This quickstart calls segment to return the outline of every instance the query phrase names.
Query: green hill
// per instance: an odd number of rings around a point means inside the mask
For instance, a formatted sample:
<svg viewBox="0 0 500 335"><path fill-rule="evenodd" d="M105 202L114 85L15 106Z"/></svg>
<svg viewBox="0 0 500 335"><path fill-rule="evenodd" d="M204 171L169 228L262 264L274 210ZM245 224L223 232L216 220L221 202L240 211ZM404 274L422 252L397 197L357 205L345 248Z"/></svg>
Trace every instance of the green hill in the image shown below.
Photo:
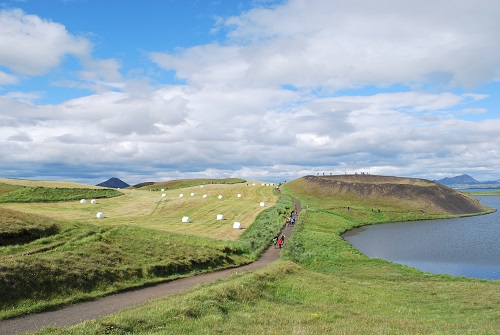
<svg viewBox="0 0 500 335"><path fill-rule="evenodd" d="M363 175L306 176L290 182L289 187L306 196L320 197L326 199L332 199L331 205L353 206L366 205L376 209L383 208L387 210L412 211L418 213L423 212L429 215L464 215L481 213L487 211L477 201L458 191L438 183L423 179L370 175Z"/></svg>

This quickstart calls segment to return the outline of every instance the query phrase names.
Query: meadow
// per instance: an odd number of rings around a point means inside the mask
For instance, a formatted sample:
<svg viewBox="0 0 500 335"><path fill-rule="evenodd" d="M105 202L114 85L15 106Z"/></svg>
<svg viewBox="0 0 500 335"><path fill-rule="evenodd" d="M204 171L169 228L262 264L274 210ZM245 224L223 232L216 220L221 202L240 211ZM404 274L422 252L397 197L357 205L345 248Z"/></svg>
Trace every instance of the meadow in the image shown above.
<svg viewBox="0 0 500 335"><path fill-rule="evenodd" d="M79 301L92 299L123 290L223 268L233 267L254 261L269 243L273 235L283 226L285 215L290 211L292 204L284 198L278 200L273 187L259 183L213 184L183 188L184 197L179 197L179 190L157 191L137 189L117 190L71 185L29 183L8 180L0 184L0 195L5 201L1 205L0 242L0 319L39 311ZM233 221L241 221L242 229L233 229ZM105 213L104 219L98 219L95 214L99 211ZM190 216L190 223L181 222L182 216ZM224 214L224 220L217 220L217 214ZM30 235L25 241L17 235ZM80 203L80 198L88 198L85 203ZM91 203L89 199L97 199L96 203Z"/></svg>
<svg viewBox="0 0 500 335"><path fill-rule="evenodd" d="M368 201L361 204L342 203L342 199L326 199L323 194L311 194L299 180L282 185L282 197L299 198L304 208L292 235L287 241L280 260L258 271L234 275L225 280L199 286L191 290L155 300L138 307L71 327L46 329L39 334L267 334L500 334L500 282L425 273L412 268L378 259L369 259L340 237L343 232L357 226L397 220L413 219L406 208L392 203L375 212L371 211L373 204ZM350 206L349 212L344 205Z"/></svg>

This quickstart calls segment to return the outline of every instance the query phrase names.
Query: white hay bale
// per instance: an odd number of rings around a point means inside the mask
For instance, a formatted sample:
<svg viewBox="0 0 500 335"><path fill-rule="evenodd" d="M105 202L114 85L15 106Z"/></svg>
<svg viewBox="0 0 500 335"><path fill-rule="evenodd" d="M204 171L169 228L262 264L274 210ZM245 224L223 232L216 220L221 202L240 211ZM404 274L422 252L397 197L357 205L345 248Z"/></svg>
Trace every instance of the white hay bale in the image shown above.
<svg viewBox="0 0 500 335"><path fill-rule="evenodd" d="M241 194L237 194L237 197L240 198L241 198Z"/></svg>
<svg viewBox="0 0 500 335"><path fill-rule="evenodd" d="M166 194L164 193L163 192L162 197L166 197Z"/></svg>
<svg viewBox="0 0 500 335"><path fill-rule="evenodd" d="M222 199L223 198L221 194L220 196L219 194L218 199Z"/></svg>
<svg viewBox="0 0 500 335"><path fill-rule="evenodd" d="M205 194L204 193L203 198L207 198L207 195Z"/></svg>
<svg viewBox="0 0 500 335"><path fill-rule="evenodd" d="M194 193L189 194L192 196L193 196L196 194Z"/></svg>
<svg viewBox="0 0 500 335"><path fill-rule="evenodd" d="M217 214L217 220L223 220L223 215L221 214Z"/></svg>
<svg viewBox="0 0 500 335"><path fill-rule="evenodd" d="M96 199L92 199L91 202L91 204L97 204L97 200Z"/></svg>
<svg viewBox="0 0 500 335"><path fill-rule="evenodd" d="M165 190L165 188L163 188L162 187L161 192L164 192Z"/></svg>
<svg viewBox="0 0 500 335"><path fill-rule="evenodd" d="M102 212L98 212L96 215L96 217L100 219L103 218L104 218L104 214Z"/></svg>
<svg viewBox="0 0 500 335"><path fill-rule="evenodd" d="M265 207L265 202L260 202L260 207Z"/></svg>
<svg viewBox="0 0 500 335"><path fill-rule="evenodd" d="M200 185L200 188L203 188L204 186L205 185Z"/></svg>
<svg viewBox="0 0 500 335"><path fill-rule="evenodd" d="M241 227L241 223L239 222L234 222L233 225L233 229L240 229Z"/></svg>
<svg viewBox="0 0 500 335"><path fill-rule="evenodd" d="M184 195L183 194L179 194L179 196L181 199Z"/></svg>
<svg viewBox="0 0 500 335"><path fill-rule="evenodd" d="M86 199L81 199L80 202L81 204L85 204L87 202Z"/></svg>
<svg viewBox="0 0 500 335"><path fill-rule="evenodd" d="M186 223L190 222L190 218L188 216L184 216L182 219L183 224L184 223Z"/></svg>
<svg viewBox="0 0 500 335"><path fill-rule="evenodd" d="M255 186L257 184L253 183L252 186Z"/></svg>

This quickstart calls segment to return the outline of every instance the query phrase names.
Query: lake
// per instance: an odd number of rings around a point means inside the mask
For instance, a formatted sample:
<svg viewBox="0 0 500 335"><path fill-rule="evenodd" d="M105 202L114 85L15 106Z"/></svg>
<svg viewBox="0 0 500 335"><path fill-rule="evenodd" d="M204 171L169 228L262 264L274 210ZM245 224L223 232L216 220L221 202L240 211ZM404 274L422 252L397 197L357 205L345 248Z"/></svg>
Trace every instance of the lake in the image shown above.
<svg viewBox="0 0 500 335"><path fill-rule="evenodd" d="M500 280L500 211L489 214L463 218L457 218L441 220L433 220L380 224L357 228L345 233L343 237L364 254L371 258L380 258L397 263L411 266L426 272L493 280ZM496 209L500 209L500 196L474 196L482 204Z"/></svg>

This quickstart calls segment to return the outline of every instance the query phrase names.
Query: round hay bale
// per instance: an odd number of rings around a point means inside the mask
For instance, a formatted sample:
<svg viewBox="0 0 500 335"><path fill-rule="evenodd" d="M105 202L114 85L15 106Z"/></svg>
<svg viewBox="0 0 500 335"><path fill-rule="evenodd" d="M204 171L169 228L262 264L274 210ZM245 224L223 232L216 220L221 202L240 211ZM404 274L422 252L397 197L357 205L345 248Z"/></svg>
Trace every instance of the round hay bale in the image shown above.
<svg viewBox="0 0 500 335"><path fill-rule="evenodd" d="M96 215L97 218L100 219L104 218L104 214L102 212L98 212Z"/></svg>
<svg viewBox="0 0 500 335"><path fill-rule="evenodd" d="M207 195L205 194L204 193L203 198L207 198Z"/></svg>
<svg viewBox="0 0 500 335"><path fill-rule="evenodd" d="M241 198L241 194L237 194L237 197L240 198Z"/></svg>
<svg viewBox="0 0 500 335"><path fill-rule="evenodd" d="M163 188L162 187L161 192L164 192L165 190L165 188Z"/></svg>
<svg viewBox="0 0 500 335"><path fill-rule="evenodd" d="M265 202L260 202L260 207L265 207Z"/></svg>
<svg viewBox="0 0 500 335"><path fill-rule="evenodd" d="M166 197L166 194L164 193L163 192L162 197Z"/></svg>
<svg viewBox="0 0 500 335"><path fill-rule="evenodd" d="M217 214L217 220L223 220L223 215L221 214Z"/></svg>
<svg viewBox="0 0 500 335"><path fill-rule="evenodd" d="M241 223L239 222L234 222L233 225L233 229L240 229L241 227Z"/></svg>
<svg viewBox="0 0 500 335"><path fill-rule="evenodd" d="M81 204L85 204L87 202L86 199L81 199L80 202Z"/></svg>
<svg viewBox="0 0 500 335"><path fill-rule="evenodd" d="M193 196L196 194L194 193L189 194L192 196Z"/></svg>
<svg viewBox="0 0 500 335"><path fill-rule="evenodd" d="M97 204L97 200L96 199L92 199L91 202L91 204Z"/></svg>
<svg viewBox="0 0 500 335"><path fill-rule="evenodd" d="M184 223L186 223L190 222L190 218L188 216L184 216L182 219L183 224Z"/></svg>
<svg viewBox="0 0 500 335"><path fill-rule="evenodd" d="M222 199L223 198L221 194L220 196L219 194L218 199Z"/></svg>
<svg viewBox="0 0 500 335"><path fill-rule="evenodd" d="M179 194L179 196L181 199L184 195L183 194Z"/></svg>

